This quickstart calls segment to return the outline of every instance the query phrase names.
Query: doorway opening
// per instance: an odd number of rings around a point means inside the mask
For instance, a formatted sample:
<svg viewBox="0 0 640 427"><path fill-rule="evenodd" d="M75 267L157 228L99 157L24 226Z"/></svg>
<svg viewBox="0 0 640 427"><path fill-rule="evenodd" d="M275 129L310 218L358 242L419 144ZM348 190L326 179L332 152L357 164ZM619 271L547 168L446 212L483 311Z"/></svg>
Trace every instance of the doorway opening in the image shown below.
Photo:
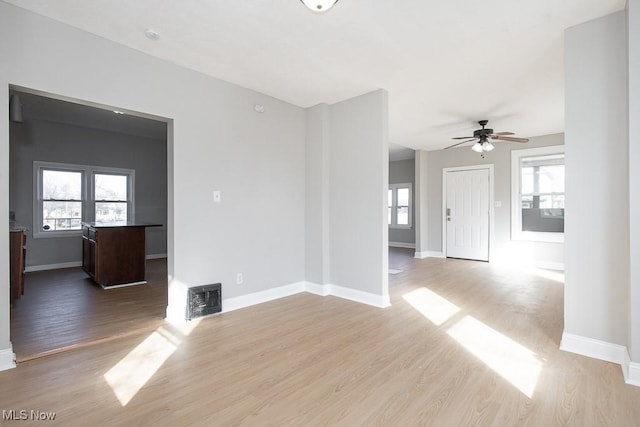
<svg viewBox="0 0 640 427"><path fill-rule="evenodd" d="M170 208L168 201L171 190L171 159L169 127L170 120L23 88L10 87L10 95L19 99L22 121L10 121L9 198L11 227L24 231L26 241L23 295L11 295L10 335L14 351L19 362L102 341L154 329L164 320L167 303L167 267ZM104 290L82 271L82 221L95 220L97 215L116 215L120 205L126 205L130 220L159 223L163 226L149 229L146 236L146 285ZM66 165L86 171L75 175L79 178L78 193L73 188L74 183L49 178L49 196L44 204L42 172L34 173L36 163L40 168L44 161L48 169L56 170L55 165ZM117 180L101 179L115 176L112 171L125 169L136 173L124 201L115 196ZM109 184L102 191L115 197L87 197L100 193L90 185ZM105 169L111 172L89 172Z"/></svg>

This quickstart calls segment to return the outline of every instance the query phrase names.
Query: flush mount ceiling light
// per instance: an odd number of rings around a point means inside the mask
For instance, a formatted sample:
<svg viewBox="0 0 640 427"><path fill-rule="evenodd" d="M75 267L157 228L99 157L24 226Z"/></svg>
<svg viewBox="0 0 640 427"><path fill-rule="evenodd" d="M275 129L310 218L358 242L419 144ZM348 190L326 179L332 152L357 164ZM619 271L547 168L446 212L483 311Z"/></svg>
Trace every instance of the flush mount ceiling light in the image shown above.
<svg viewBox="0 0 640 427"><path fill-rule="evenodd" d="M314 12L319 13L328 11L332 7L336 4L338 0L300 0L308 9Z"/></svg>

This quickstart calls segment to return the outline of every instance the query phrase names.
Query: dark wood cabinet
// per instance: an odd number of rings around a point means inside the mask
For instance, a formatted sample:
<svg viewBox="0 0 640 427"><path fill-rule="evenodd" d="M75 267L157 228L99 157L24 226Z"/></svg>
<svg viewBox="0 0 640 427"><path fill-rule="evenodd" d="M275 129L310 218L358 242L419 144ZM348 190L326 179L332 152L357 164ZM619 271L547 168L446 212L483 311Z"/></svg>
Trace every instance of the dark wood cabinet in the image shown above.
<svg viewBox="0 0 640 427"><path fill-rule="evenodd" d="M24 230L10 230L10 278L11 300L19 299L24 293L24 276L26 252L26 235Z"/></svg>
<svg viewBox="0 0 640 427"><path fill-rule="evenodd" d="M121 225L99 225L84 223L83 228L82 251L83 257L82 266L84 271L103 287L109 287L121 285L131 285L145 283L146 249L146 227L155 225L128 223Z"/></svg>

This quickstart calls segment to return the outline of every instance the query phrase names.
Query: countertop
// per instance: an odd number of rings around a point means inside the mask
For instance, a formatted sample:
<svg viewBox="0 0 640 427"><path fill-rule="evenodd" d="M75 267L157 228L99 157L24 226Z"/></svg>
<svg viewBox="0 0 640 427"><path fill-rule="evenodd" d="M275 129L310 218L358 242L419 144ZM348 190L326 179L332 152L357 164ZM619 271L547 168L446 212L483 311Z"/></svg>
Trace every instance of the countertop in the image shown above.
<svg viewBox="0 0 640 427"><path fill-rule="evenodd" d="M9 224L9 231L12 232L26 232L30 229L19 224L14 221L10 221Z"/></svg>

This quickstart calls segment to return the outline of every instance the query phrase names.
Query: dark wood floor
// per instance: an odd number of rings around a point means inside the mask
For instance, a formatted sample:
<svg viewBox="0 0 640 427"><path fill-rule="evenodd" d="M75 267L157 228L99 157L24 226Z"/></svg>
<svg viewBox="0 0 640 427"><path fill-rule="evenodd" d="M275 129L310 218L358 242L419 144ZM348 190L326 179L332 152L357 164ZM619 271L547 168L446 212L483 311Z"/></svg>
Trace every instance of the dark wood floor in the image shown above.
<svg viewBox="0 0 640 427"><path fill-rule="evenodd" d="M166 259L147 260L147 284L106 290L97 285L79 268L73 268L26 273L25 278L25 292L23 297L15 302L11 310L11 341L19 362L60 350L110 338L155 329L161 324L164 317L167 303L167 276Z"/></svg>

